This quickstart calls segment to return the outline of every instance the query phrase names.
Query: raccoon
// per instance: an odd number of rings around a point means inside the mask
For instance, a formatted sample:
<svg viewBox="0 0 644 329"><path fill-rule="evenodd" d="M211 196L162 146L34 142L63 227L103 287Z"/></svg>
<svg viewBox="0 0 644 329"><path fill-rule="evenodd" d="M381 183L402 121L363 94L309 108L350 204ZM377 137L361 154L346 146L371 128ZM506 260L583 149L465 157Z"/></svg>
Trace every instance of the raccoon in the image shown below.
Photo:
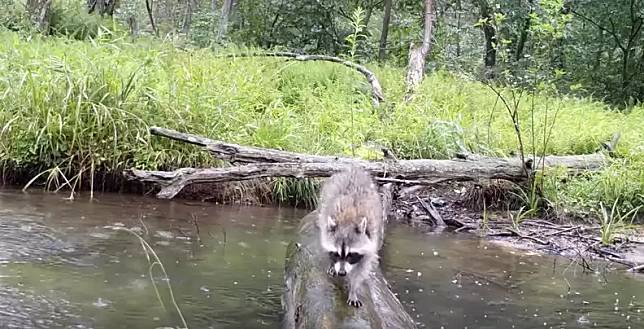
<svg viewBox="0 0 644 329"><path fill-rule="evenodd" d="M378 252L382 244L384 228L381 200L375 184L370 175L361 168L353 167L342 172L337 173L329 178L323 186L320 195L318 226L320 230L320 243L324 251L329 255L330 265L327 271L330 276L344 277L348 286L348 298L347 303L355 307L359 307L363 304L358 295L361 286L374 267L378 265Z"/></svg>

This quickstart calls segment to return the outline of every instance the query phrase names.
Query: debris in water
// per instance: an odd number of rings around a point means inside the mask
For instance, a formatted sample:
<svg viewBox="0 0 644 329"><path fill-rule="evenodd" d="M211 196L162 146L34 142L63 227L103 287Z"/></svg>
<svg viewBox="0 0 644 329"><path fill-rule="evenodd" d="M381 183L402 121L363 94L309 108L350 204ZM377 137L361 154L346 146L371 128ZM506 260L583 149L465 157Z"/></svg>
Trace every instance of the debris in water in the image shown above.
<svg viewBox="0 0 644 329"><path fill-rule="evenodd" d="M101 298L99 297L96 302L92 303L95 307L99 307L102 308L108 306L111 302L109 300L105 300L105 301Z"/></svg>
<svg viewBox="0 0 644 329"><path fill-rule="evenodd" d="M103 239L109 239L110 237L111 236L105 233L95 232L96 233L91 233L90 236L94 238Z"/></svg>
<svg viewBox="0 0 644 329"><path fill-rule="evenodd" d="M158 237L168 239L173 239L174 237L174 236L171 232L165 231L156 231L155 236Z"/></svg>

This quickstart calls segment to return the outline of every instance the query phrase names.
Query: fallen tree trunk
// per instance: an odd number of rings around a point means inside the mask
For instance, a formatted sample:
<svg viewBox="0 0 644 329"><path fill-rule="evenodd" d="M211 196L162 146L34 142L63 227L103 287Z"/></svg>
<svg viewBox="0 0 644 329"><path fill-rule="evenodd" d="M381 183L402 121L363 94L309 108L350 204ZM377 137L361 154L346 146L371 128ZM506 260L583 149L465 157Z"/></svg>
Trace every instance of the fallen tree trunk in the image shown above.
<svg viewBox="0 0 644 329"><path fill-rule="evenodd" d="M326 61L340 64L356 70L363 75L364 75L371 87L372 95L372 101L374 106L378 106L385 98L381 85L375 74L365 66L336 57L324 55L307 55L288 52L281 52L263 53L247 53L223 55L223 57L258 57L262 56L267 57L281 57L290 58L299 61Z"/></svg>
<svg viewBox="0 0 644 329"><path fill-rule="evenodd" d="M124 171L125 177L131 180L153 183L162 187L157 197L165 199L173 198L186 186L197 183L217 183L247 180L270 177L314 178L319 177L327 177L346 168L349 163L337 162L301 162L299 163L257 163L231 167L197 169L193 168L183 168L171 172L159 171L147 171L132 169ZM518 159L489 159L479 161L457 160L432 160L428 159L412 160L403 160L395 162L384 162L356 161L381 182L394 182L416 184L420 183L431 184L452 180L467 181L485 179L503 179L513 181L522 181L526 179L521 163ZM545 159L546 167L561 166L573 172L598 170L604 162L604 157L600 154L582 156L552 156Z"/></svg>
<svg viewBox="0 0 644 329"><path fill-rule="evenodd" d="M270 163L283 162L294 163L313 162L317 163L334 162L349 162L353 163L358 162L365 162L354 159L329 156L310 155L292 152L246 146L215 140L192 134L183 133L170 129L155 127L150 127L151 134L161 136L180 141L200 146L210 153L216 158L227 161L231 163Z"/></svg>
<svg viewBox="0 0 644 329"><path fill-rule="evenodd" d="M331 163L367 165L374 162L352 158L333 156L313 155L270 149L246 146L215 140L200 136L160 127L150 127L150 133L156 135L200 146L217 158L232 163ZM541 168L545 160L545 167L562 166L572 170L597 170L603 166L606 157L601 153L594 153L587 155L551 156L537 159L538 163L536 165L531 162L526 164L526 168ZM404 164L417 162L436 163L451 161L460 163L467 162L491 165L498 165L521 166L521 157L503 158L498 158L469 154L457 154L457 159L451 160L398 160L390 163ZM389 150L383 149L383 152Z"/></svg>
<svg viewBox="0 0 644 329"><path fill-rule="evenodd" d="M298 240L290 244L287 250L287 256L285 268L285 290L282 296L282 307L284 312L282 322L282 329L311 328L416 328L416 324L390 289L379 268L372 272L361 292L364 304L360 309L349 306L346 302L346 295L336 279L329 277L326 271L325 261L326 254L322 252L317 237L318 232L315 223L316 212L314 211L302 219Z"/></svg>
<svg viewBox="0 0 644 329"><path fill-rule="evenodd" d="M527 177L524 169L562 167L574 174L586 171L594 171L603 167L606 159L602 152L587 155L549 156L538 159L536 164L529 158L524 165L519 157L507 158L496 158L472 155L459 155L457 159L449 160L438 160L430 159L369 161L343 157L312 155L269 149L245 146L218 141L195 135L183 133L169 129L152 127L150 133L197 145L210 152L214 157L233 163L244 163L245 165L231 167L198 169L192 168L182 168L171 172L130 169L123 171L126 178L159 185L161 190L156 197L167 199L173 198L186 186L197 183L217 183L239 181L270 177L315 178L328 177L350 165L358 165L369 171L380 183L392 183L414 185L429 185L450 180L465 181L492 179L502 179L512 181L524 181Z"/></svg>

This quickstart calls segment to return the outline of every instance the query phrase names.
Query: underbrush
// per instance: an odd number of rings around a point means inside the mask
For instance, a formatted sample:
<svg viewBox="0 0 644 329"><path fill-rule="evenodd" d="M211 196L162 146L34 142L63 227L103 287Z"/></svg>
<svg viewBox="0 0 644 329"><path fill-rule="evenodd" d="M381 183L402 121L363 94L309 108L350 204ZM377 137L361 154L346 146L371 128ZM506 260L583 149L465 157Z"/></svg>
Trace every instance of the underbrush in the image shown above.
<svg viewBox="0 0 644 329"><path fill-rule="evenodd" d="M377 109L371 108L369 87L360 74L333 63L293 62L272 58L220 58L210 50L180 50L171 45L153 44L143 39L134 44L115 38L99 38L87 43L66 38L25 37L6 31L0 34L0 164L6 176L28 168L29 176L22 178L24 184L38 173L43 173L34 183L52 182L52 171L57 180L56 186L74 186L73 181L96 181L95 172L117 173L126 168L170 170L178 167L219 165L198 148L149 135L148 127L156 125L236 143L300 152L378 158L377 144L387 146L400 158L449 158L461 150L488 155L501 156L516 153L518 145L512 121L494 93L483 84L443 72L428 75L411 102L403 104L404 72L401 68L367 65L376 72L385 90L387 101ZM544 196L552 206L562 211L580 211L619 201L620 207L632 209L644 203L644 108L636 108L629 112L616 112L595 100L525 94L519 112L526 154L582 154L594 152L617 131L621 133L616 160L603 172L561 180L557 177L544 180ZM317 183L275 180L271 188L273 200L312 205Z"/></svg>

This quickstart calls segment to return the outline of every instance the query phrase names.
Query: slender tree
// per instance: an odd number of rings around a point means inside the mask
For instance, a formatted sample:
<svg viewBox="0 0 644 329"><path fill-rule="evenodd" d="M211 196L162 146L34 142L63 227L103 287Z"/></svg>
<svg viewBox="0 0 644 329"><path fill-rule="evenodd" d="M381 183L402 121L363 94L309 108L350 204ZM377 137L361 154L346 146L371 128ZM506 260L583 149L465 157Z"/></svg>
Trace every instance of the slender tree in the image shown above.
<svg viewBox="0 0 644 329"><path fill-rule="evenodd" d="M424 25L422 41L420 44L412 42L410 46L409 59L406 78L407 89L405 99L410 100L415 90L422 80L424 75L426 57L430 51L435 17L433 5L433 0L425 0L424 5Z"/></svg>
<svg viewBox="0 0 644 329"><path fill-rule="evenodd" d="M392 4L392 0L384 0L384 5L383 24L380 38L379 47L379 53L378 57L380 62L384 62L386 55L386 51L388 34L390 21Z"/></svg>
<svg viewBox="0 0 644 329"><path fill-rule="evenodd" d="M487 0L476 0L476 4L479 9L480 17L482 24L480 24L484 34L485 40L484 65L485 65L485 77L489 79L494 77L494 71L496 64L496 56L497 36L493 21L492 10Z"/></svg>
<svg viewBox="0 0 644 329"><path fill-rule="evenodd" d="M217 36L217 41L222 41L225 36L227 32L230 15L231 15L234 3L233 0L224 0L223 2L219 24L219 28Z"/></svg>

